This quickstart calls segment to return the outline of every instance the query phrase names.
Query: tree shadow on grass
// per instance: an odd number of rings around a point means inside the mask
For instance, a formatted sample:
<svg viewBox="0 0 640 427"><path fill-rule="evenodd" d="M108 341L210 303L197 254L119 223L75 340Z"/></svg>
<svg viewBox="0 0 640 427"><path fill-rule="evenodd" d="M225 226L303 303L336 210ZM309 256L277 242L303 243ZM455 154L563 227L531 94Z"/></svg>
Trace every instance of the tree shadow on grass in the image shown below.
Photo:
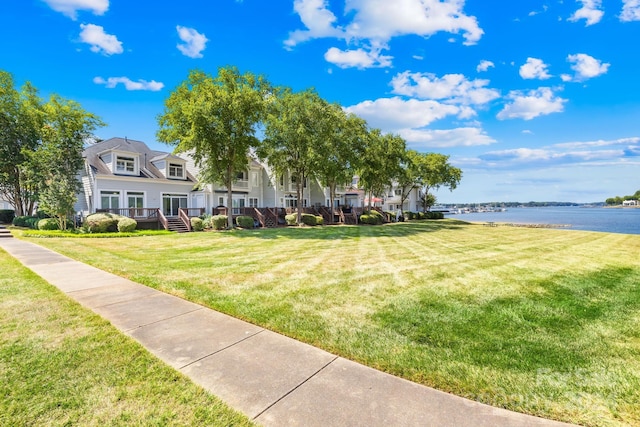
<svg viewBox="0 0 640 427"><path fill-rule="evenodd" d="M397 237L435 232L445 230L458 230L472 225L463 221L445 219L447 220L428 220L386 224L382 225L331 225L312 227L298 227L294 226L273 228L267 228L248 230L235 230L232 235L239 238L282 239L334 240L339 241L341 240L386 237L392 236Z"/></svg>

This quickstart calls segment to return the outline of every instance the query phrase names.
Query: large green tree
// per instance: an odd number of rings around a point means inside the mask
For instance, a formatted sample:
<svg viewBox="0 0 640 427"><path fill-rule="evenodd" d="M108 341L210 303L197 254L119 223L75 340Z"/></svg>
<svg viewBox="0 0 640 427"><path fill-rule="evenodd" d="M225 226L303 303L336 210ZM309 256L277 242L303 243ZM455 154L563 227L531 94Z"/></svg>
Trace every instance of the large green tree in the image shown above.
<svg viewBox="0 0 640 427"><path fill-rule="evenodd" d="M32 214L37 201L39 180L39 173L33 162L33 154L40 144L40 132L42 124L42 105L35 88L28 82L18 91L15 87L13 77L7 72L0 70L0 194L13 205L18 216Z"/></svg>
<svg viewBox="0 0 640 427"><path fill-rule="evenodd" d="M364 147L367 129L366 122L362 119L352 114L347 114L338 104L330 104L324 117L327 127L326 136L319 151L317 170L317 175L322 185L329 189L329 195L331 215L332 220L334 216L334 206L333 201L336 197L337 186L346 184L351 182L357 169L359 159Z"/></svg>
<svg viewBox="0 0 640 427"><path fill-rule="evenodd" d="M41 143L34 156L34 161L42 172L43 184L39 196L39 208L46 213L57 220L60 230L67 229L67 219L73 215L74 207L81 185L78 175L83 165L82 153L85 141L92 137L94 129L105 124L97 116L84 110L77 102L65 99L53 94L50 99L42 108L44 122L41 131Z"/></svg>
<svg viewBox="0 0 640 427"><path fill-rule="evenodd" d="M428 210L435 201L435 196L430 192L443 187L451 191L455 189L460 182L462 177L462 170L449 163L449 156L437 153L417 153L413 160L415 166L418 180L422 190L422 201L424 213Z"/></svg>
<svg viewBox="0 0 640 427"><path fill-rule="evenodd" d="M382 196L385 189L389 188L398 178L402 172L402 164L406 155L406 144L403 138L397 135L388 133L384 134L378 129L371 129L368 133L365 146L360 158L358 171L361 185L368 197L369 201L369 209L371 209L373 196Z"/></svg>
<svg viewBox="0 0 640 427"><path fill-rule="evenodd" d="M232 185L239 171L246 169L251 148L258 146L259 140L254 136L264 116L264 101L270 92L268 84L262 77L249 73L241 74L236 67L220 67L215 78L201 71L191 71L187 79L178 86L165 101L164 112L158 118L159 129L157 135L159 141L175 146L175 152L187 152L192 155L201 172L199 178L202 182L223 184L227 188L228 227L233 228L233 219L231 214L232 200Z"/></svg>
<svg viewBox="0 0 640 427"><path fill-rule="evenodd" d="M267 161L277 176L283 176L287 174L295 181L298 211L297 222L301 223L302 204L304 184L308 178L313 178L317 176L323 144L329 136L328 120L331 113L331 108L315 91L310 89L300 92L294 92L289 88L281 88L269 99L265 124L265 138L257 151L258 156L262 159Z"/></svg>

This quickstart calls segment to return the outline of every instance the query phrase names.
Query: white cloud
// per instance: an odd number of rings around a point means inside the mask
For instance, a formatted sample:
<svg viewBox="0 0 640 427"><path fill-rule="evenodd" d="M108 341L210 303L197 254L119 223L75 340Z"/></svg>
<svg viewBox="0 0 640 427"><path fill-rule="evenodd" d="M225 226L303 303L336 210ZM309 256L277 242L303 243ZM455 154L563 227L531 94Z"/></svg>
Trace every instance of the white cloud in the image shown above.
<svg viewBox="0 0 640 427"><path fill-rule="evenodd" d="M440 148L487 145L495 143L496 140L487 135L485 131L480 128L474 127L459 128L444 130L412 129L403 129L398 132L400 136L404 138L412 149L436 148Z"/></svg>
<svg viewBox="0 0 640 427"><path fill-rule="evenodd" d="M391 65L391 60L394 58L390 56L381 55L380 50L376 50L368 51L363 49L349 50L344 51L332 46L326 53L324 57L326 61L334 64L341 68L349 68L354 67L360 69L376 67L387 67Z"/></svg>
<svg viewBox="0 0 640 427"><path fill-rule="evenodd" d="M96 15L103 15L108 10L109 4L109 0L43 0L50 8L67 16L74 20L77 20L77 11L82 10L87 10Z"/></svg>
<svg viewBox="0 0 640 427"><path fill-rule="evenodd" d="M122 43L118 40L116 36L105 33L102 26L91 24L81 24L80 26L82 30L80 34L80 40L83 42L91 45L91 51L98 53L102 53L106 55L119 54L123 52Z"/></svg>
<svg viewBox="0 0 640 427"><path fill-rule="evenodd" d="M387 132L396 132L402 129L419 128L426 126L435 121L451 115L457 115L462 111L458 106L449 105L430 100L404 100L398 96L391 98L382 98L372 101L364 101L360 103L346 108L347 111L355 114L365 119L371 126L382 129Z"/></svg>
<svg viewBox="0 0 640 427"><path fill-rule="evenodd" d="M183 27L179 25L176 28L180 39L185 43L183 44L178 44L177 47L183 55L192 58L199 58L203 57L202 52L206 47L206 44L208 40L205 35L198 32L192 28Z"/></svg>
<svg viewBox="0 0 640 427"><path fill-rule="evenodd" d="M431 73L411 73L407 71L396 75L391 82L394 94L420 98L424 99L443 100L447 103L470 105L483 105L501 96L498 90L486 88L490 81L481 79L469 80L462 74L447 74L440 78Z"/></svg>
<svg viewBox="0 0 640 427"><path fill-rule="evenodd" d="M478 65L476 69L478 73L479 72L485 72L490 68L495 67L495 64L491 61L486 60L482 60Z"/></svg>
<svg viewBox="0 0 640 427"><path fill-rule="evenodd" d="M640 0L623 0L623 6L621 14L619 18L623 22L640 21Z"/></svg>
<svg viewBox="0 0 640 427"><path fill-rule="evenodd" d="M629 159L635 159L640 156L640 138L634 137L608 140L563 143L532 149L527 147L488 152L478 157L482 162L476 162L476 166L481 164L487 168L517 169L528 168L574 165L617 165L629 163Z"/></svg>
<svg viewBox="0 0 640 427"><path fill-rule="evenodd" d="M551 76L547 71L548 65L541 60L537 58L528 57L526 63L521 66L519 70L520 76L524 79L538 79L542 80L550 78Z"/></svg>
<svg viewBox="0 0 640 427"><path fill-rule="evenodd" d="M462 35L465 45L476 44L484 32L478 25L476 18L465 14L463 10L464 0L399 0L392 2L385 0L346 0L344 16L351 21L339 26L337 17L329 8L329 0L294 0L294 9L307 29L292 31L284 44L288 50L300 43L313 39L330 37L343 40L351 45L357 45L360 49L339 50L333 47L330 57L340 53L356 53L361 57L366 57L366 51L371 51L370 57L392 58L381 55L379 51L388 49L388 43L392 38L406 35L431 36L439 32L445 32ZM367 61L362 59L357 61L351 59L341 62L345 68L352 62L362 69ZM392 66L390 61L374 61L371 66Z"/></svg>
<svg viewBox="0 0 640 427"><path fill-rule="evenodd" d="M602 63L601 61L586 54L575 54L573 55L568 55L567 60L568 62L572 63L571 69L575 71L574 77L563 73L561 77L563 81L572 81L581 82L598 76L607 73L610 63Z"/></svg>
<svg viewBox="0 0 640 427"><path fill-rule="evenodd" d="M497 118L501 120L519 118L526 120L530 120L536 117L553 113L562 112L564 108L564 104L568 100L555 96L551 88L545 87L541 87L536 90L532 90L526 93L521 91L511 91L507 97L512 102L508 104L498 113Z"/></svg>
<svg viewBox="0 0 640 427"><path fill-rule="evenodd" d="M288 38L285 42L286 48L291 48L300 43L311 39L329 37L343 38L343 31L339 28L333 26L337 19L333 13L327 8L328 0L294 0L294 10L300 17L307 30L297 30L290 33Z"/></svg>
<svg viewBox="0 0 640 427"><path fill-rule="evenodd" d="M604 14L603 10L601 9L602 5L602 0L576 0L581 3L582 3L582 7L575 12L568 20L572 22L575 22L581 19L586 19L586 27L600 22Z"/></svg>
<svg viewBox="0 0 640 427"><path fill-rule="evenodd" d="M108 88L114 88L120 83L125 86L126 90L133 91L137 90L154 91L160 91L164 86L164 84L160 82L156 82L155 80L150 81L146 81L141 79L137 81L133 81L126 77L110 77L105 80L104 78L100 77L95 77L92 81L96 84L101 84Z"/></svg>
<svg viewBox="0 0 640 427"><path fill-rule="evenodd" d="M349 36L355 38L378 39L386 42L393 37L412 34L428 37L439 32L462 33L465 40L464 44L472 45L478 42L484 32L478 25L476 18L465 14L463 10L464 1L458 0L397 0L393 2L386 0L346 0L345 14L355 13L353 21L347 26L346 30Z"/></svg>

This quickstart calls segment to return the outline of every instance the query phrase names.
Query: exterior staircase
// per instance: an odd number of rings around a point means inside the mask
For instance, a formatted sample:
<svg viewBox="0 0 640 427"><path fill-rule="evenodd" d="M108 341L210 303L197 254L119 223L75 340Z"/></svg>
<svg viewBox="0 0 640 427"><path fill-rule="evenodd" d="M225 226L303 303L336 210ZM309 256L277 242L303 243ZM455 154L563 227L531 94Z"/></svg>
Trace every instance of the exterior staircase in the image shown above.
<svg viewBox="0 0 640 427"><path fill-rule="evenodd" d="M170 231L181 233L186 232L190 231L189 230L185 223L178 217L167 217L167 224L168 228L166 228Z"/></svg>
<svg viewBox="0 0 640 427"><path fill-rule="evenodd" d="M4 226L1 226L0 224L0 238L11 238L13 237L9 230Z"/></svg>

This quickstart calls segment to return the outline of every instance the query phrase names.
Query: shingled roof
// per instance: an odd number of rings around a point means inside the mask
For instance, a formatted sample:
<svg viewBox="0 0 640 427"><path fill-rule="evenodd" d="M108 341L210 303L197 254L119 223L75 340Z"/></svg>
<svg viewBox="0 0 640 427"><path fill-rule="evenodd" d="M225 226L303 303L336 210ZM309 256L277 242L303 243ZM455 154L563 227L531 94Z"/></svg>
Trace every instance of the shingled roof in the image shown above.
<svg viewBox="0 0 640 427"><path fill-rule="evenodd" d="M137 177L141 178L158 179L164 179L165 177L153 163L154 161L165 160L176 160L187 161L171 153L152 150L143 142L129 139L116 137L117 138L111 138L89 146L83 152L83 156L97 175L115 175L103 161L100 156L108 151L118 150L140 154L140 173ZM191 173L187 169L187 181L195 182L197 181Z"/></svg>

